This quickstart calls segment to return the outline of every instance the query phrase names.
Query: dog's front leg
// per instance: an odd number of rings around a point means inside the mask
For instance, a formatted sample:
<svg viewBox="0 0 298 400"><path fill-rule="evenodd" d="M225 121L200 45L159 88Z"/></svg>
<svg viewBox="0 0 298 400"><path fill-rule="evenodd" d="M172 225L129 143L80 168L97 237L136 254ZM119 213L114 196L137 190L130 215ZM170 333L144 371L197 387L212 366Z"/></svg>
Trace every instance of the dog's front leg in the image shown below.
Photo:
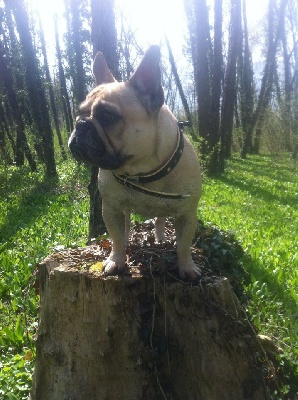
<svg viewBox="0 0 298 400"><path fill-rule="evenodd" d="M178 263L179 273L181 279L189 280L193 281L201 276L201 272L200 269L194 262L191 255L191 246L197 224L196 212L190 212L185 215L176 217L175 221L175 225L177 248Z"/></svg>
<svg viewBox="0 0 298 400"><path fill-rule="evenodd" d="M105 275L113 275L117 273L117 272L121 273L125 269L126 249L126 239L125 235L126 231L125 216L124 212L121 210L115 210L115 209L105 205L103 205L103 218L105 222L107 229L112 240L112 250L109 257L104 263L104 267L103 271Z"/></svg>

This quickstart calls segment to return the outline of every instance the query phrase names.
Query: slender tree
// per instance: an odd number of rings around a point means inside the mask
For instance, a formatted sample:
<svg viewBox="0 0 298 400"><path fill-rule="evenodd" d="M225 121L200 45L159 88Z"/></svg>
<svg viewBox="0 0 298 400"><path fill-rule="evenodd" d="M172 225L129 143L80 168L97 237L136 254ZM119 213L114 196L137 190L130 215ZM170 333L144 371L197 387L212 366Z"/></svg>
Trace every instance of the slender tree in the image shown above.
<svg viewBox="0 0 298 400"><path fill-rule="evenodd" d="M119 77L119 61L117 51L117 36L115 24L114 5L114 0L91 0L92 32L93 53L94 57L99 50L103 53L106 59L108 66L115 77ZM106 230L102 215L102 202L98 186L98 167L91 167L91 176L88 188L90 199L89 235L89 241L93 238L95 238L104 233Z"/></svg>
<svg viewBox="0 0 298 400"><path fill-rule="evenodd" d="M50 121L47 100L39 67L35 49L33 43L27 12L25 6L24 1L20 0L16 3L8 0L4 0L7 10L12 10L18 31L22 52L24 68L24 77L27 87L30 112L33 124L33 129L35 136L35 140L40 143L42 151L40 155L44 162L46 167L46 174L49 176L56 176L56 167L54 155L54 151L53 136Z"/></svg>
<svg viewBox="0 0 298 400"><path fill-rule="evenodd" d="M253 152L259 154L261 136L265 115L266 108L268 107L273 88L274 78L276 71L276 59L277 47L280 41L285 13L285 8L288 0L281 0L280 6L278 10L276 4L275 0L269 0L268 7L268 37L266 61L263 73L262 81L258 99L257 106L252 119L252 123L250 129L253 131L256 127L256 133L253 145ZM274 26L275 16L274 12L277 9L277 24L276 27Z"/></svg>
<svg viewBox="0 0 298 400"><path fill-rule="evenodd" d="M58 113L56 105L55 98L52 81L49 68L46 46L44 35L40 18L38 14L39 27L39 31L41 43L41 47L44 60L44 67L47 87L49 95L50 102L55 129L62 157L64 160L67 158L62 138L59 121L58 117Z"/></svg>
<svg viewBox="0 0 298 400"><path fill-rule="evenodd" d="M59 36L57 20L57 16L54 17L55 36L56 56L57 60L58 70L59 84L62 102L63 112L66 128L67 132L70 133L73 129L73 121L70 102L66 81L62 60L61 50L59 40Z"/></svg>
<svg viewBox="0 0 298 400"><path fill-rule="evenodd" d="M182 85L177 69L172 50L169 41L167 37L165 37L166 44L168 49L169 56L169 60L171 65L172 72L179 92L180 98L181 99L186 116L191 125L189 130L193 140L197 141L199 139L198 138L194 131L193 126L191 113L188 104Z"/></svg>
<svg viewBox="0 0 298 400"><path fill-rule="evenodd" d="M89 38L89 32L83 28L84 20L83 10L86 2L78 0L65 0L66 17L67 23L66 46L66 55L68 66L68 72L73 84L72 90L74 106L76 108L85 98L87 91L87 77L86 71L87 67L84 62L86 53L86 43Z"/></svg>
<svg viewBox="0 0 298 400"><path fill-rule="evenodd" d="M203 149L203 155L210 153L209 138L210 105L210 95L211 91L210 82L210 53L209 38L210 34L209 27L209 15L206 0L194 0L194 9L196 18L195 21L195 26L196 46L193 50L195 51L194 57L195 61L195 74L194 72L196 86L198 107L199 134L204 141L202 149Z"/></svg>
<svg viewBox="0 0 298 400"><path fill-rule="evenodd" d="M290 152L293 150L292 145L291 139L292 133L292 106L293 84L293 77L292 79L290 60L291 56L288 49L288 41L286 29L285 24L285 19L282 20L283 25L281 28L281 35L282 49L284 72L284 85L283 96L281 102L281 110L283 125L284 137L284 141L285 149Z"/></svg>
<svg viewBox="0 0 298 400"><path fill-rule="evenodd" d="M241 150L241 157L246 158L247 154L252 152L253 145L252 142L252 121L254 109L254 89L253 70L251 54L249 43L246 10L246 0L243 0L242 14L243 26L243 52L240 53L239 61L240 93L240 100L241 118L243 133L243 144Z"/></svg>
<svg viewBox="0 0 298 400"><path fill-rule="evenodd" d="M5 54L5 50L2 42L0 40L0 74L1 80L5 90L6 97L8 101L9 108L9 112L12 118L16 132L17 138L15 148L15 161L17 166L23 165L24 161L24 153L32 170L32 171L36 171L37 167L34 159L28 144L27 139L25 132L25 127L18 101L16 94L15 86L13 76L10 68L7 62L8 54Z"/></svg>
<svg viewBox="0 0 298 400"><path fill-rule="evenodd" d="M221 94L223 77L223 58L222 54L223 50L222 41L222 37L223 33L222 28L223 21L222 0L214 0L214 53L212 58L211 73L210 79L211 81L211 98L210 109L209 132L210 162L209 160L209 173L216 173L218 170L220 151L220 109Z"/></svg>
<svg viewBox="0 0 298 400"><path fill-rule="evenodd" d="M232 137L233 127L234 109L236 102L236 81L237 61L241 47L240 47L242 38L241 15L241 0L231 0L230 4L231 8L229 44L228 57L224 83L224 87L222 105L222 113L220 127L221 149L221 158L219 164L220 168L220 172L223 172L223 160L229 158L231 154Z"/></svg>
<svg viewBox="0 0 298 400"><path fill-rule="evenodd" d="M8 138L9 128L9 127L5 113L2 102L3 102L3 98L2 100L0 96L0 156L3 161L7 164L11 164L14 162L13 161L7 149L6 139L6 135ZM15 146L14 141L12 141L14 153L15 155ZM2 91L2 88L0 88L0 91ZM0 63L1 65L1 60Z"/></svg>

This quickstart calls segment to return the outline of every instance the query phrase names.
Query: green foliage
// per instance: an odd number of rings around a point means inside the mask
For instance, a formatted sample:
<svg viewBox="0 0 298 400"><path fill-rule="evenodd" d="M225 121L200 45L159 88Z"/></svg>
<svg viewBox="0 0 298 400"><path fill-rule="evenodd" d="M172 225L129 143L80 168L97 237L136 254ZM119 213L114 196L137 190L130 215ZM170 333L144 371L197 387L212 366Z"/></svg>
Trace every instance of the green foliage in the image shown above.
<svg viewBox="0 0 298 400"><path fill-rule="evenodd" d="M0 395L2 399L9 400L27 400L29 391L31 386L33 367L34 365L32 351L25 348L19 353L15 354L14 353L11 348L3 348L3 355L1 350L0 373Z"/></svg>
<svg viewBox="0 0 298 400"><path fill-rule="evenodd" d="M244 285L249 283L250 281L248 274L243 265L248 258L242 247L236 239L234 232L230 231L223 231L208 222L205 226L201 220L199 222L195 237L195 246L200 249L208 262L213 273L227 277L239 299L245 301Z"/></svg>

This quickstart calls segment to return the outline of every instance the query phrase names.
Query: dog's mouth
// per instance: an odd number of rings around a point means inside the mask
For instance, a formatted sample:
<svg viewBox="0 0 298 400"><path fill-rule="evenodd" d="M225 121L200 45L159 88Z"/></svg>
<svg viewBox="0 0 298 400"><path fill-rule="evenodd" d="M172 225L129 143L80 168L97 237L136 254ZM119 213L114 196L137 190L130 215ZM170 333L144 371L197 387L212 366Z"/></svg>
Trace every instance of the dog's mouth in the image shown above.
<svg viewBox="0 0 298 400"><path fill-rule="evenodd" d="M121 167L123 163L123 160L120 154L110 154L107 150L105 145L98 134L96 129L91 120L82 119L77 122L76 126L69 139L68 145L71 152L76 159L88 165L95 166L105 169L117 169Z"/></svg>

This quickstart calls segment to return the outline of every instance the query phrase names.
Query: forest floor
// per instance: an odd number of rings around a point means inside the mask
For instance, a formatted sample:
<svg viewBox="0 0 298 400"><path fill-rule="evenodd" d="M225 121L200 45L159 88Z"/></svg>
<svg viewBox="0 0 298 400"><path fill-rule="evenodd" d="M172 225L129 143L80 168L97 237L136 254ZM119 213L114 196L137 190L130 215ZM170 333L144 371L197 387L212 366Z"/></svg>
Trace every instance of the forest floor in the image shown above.
<svg viewBox="0 0 298 400"><path fill-rule="evenodd" d="M279 389L271 397L275 399L298 399L298 193L298 173L292 160L286 156L250 156L246 161L235 157L229 162L225 174L213 179L204 177L202 198L198 208L199 231L205 233L196 238L198 247L206 250L208 257L215 257L218 261L218 273L229 277L238 296L242 298L251 320L259 333L270 337L281 350L277 366L277 374L282 368L283 374ZM59 179L50 182L44 180L42 171L32 174L27 167L21 168L0 165L0 311L1 315L0 334L0 397L6 400L27 400L35 358L34 337L37 328L38 300L34 286L36 264L53 251L85 245L88 232L88 170L69 161L58 166ZM139 217L134 216L134 228L142 231L147 239L151 224L144 225ZM227 271L226 261L233 252L237 261L231 271Z"/></svg>

